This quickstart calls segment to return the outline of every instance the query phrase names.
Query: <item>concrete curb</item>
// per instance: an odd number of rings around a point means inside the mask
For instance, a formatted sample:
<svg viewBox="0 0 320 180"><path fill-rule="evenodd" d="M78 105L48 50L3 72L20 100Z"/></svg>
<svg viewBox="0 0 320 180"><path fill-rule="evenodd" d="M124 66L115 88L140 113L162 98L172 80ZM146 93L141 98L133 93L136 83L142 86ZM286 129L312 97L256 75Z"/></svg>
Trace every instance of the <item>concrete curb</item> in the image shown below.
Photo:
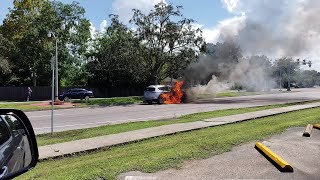
<svg viewBox="0 0 320 180"><path fill-rule="evenodd" d="M255 146L256 150L257 149L266 156L266 158L270 161L282 172L293 172L293 170L292 166L280 157L273 152L268 148L261 143L259 142L257 142Z"/></svg>

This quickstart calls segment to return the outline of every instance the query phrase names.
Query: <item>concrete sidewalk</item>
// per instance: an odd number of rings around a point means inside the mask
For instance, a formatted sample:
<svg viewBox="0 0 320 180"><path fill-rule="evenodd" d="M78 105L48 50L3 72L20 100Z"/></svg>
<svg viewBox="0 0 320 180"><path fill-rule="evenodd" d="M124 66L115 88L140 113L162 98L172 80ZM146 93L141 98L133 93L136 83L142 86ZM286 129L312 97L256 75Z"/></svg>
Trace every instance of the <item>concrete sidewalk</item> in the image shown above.
<svg viewBox="0 0 320 180"><path fill-rule="evenodd" d="M133 142L154 137L162 136L182 132L220 125L227 124L249 120L289 112L305 109L320 107L320 102L318 103L313 103L272 109L228 116L209 119L194 122L174 124L138 130L131 131L122 133L96 137L68 142L44 146L39 147L39 159L41 160L45 159L65 156L106 147Z"/></svg>

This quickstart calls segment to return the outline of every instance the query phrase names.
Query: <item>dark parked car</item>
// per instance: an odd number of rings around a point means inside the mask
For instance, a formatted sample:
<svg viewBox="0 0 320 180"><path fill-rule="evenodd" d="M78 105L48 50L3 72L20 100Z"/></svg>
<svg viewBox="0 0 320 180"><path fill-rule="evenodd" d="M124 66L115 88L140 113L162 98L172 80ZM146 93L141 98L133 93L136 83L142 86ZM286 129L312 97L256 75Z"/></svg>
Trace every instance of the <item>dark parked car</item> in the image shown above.
<svg viewBox="0 0 320 180"><path fill-rule="evenodd" d="M85 89L77 88L72 89L68 90L70 91L64 92L60 95L59 96L59 100L64 101L62 100L67 101L70 99L79 99L83 100L81 99L89 100L89 98L93 97L93 92Z"/></svg>

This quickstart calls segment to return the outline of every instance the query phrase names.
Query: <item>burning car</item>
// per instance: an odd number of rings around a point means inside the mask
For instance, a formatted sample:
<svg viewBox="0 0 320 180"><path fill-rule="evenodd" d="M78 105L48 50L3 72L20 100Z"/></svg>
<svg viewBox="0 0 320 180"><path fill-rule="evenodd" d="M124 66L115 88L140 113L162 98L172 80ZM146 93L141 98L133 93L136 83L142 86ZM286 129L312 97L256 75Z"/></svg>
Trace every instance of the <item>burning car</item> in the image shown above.
<svg viewBox="0 0 320 180"><path fill-rule="evenodd" d="M149 104L153 104L151 103L156 102L159 104L165 103L164 102L162 98L161 99L161 94L170 92L171 86L163 85L151 85L147 87L144 92L144 101Z"/></svg>
<svg viewBox="0 0 320 180"><path fill-rule="evenodd" d="M152 104L152 102L156 102L159 104L178 104L182 102L185 102L186 96L186 94L181 88L184 83L183 81L179 81L177 82L176 82L174 87L172 88L171 86L163 85L152 85L147 87L144 92L144 101L149 104Z"/></svg>
<svg viewBox="0 0 320 180"><path fill-rule="evenodd" d="M163 103L168 104L179 104L183 102L185 102L186 97L186 93L182 90L182 87L184 83L184 81L179 81L175 83L175 85L171 91L169 92L162 93L161 96L160 96L163 101Z"/></svg>

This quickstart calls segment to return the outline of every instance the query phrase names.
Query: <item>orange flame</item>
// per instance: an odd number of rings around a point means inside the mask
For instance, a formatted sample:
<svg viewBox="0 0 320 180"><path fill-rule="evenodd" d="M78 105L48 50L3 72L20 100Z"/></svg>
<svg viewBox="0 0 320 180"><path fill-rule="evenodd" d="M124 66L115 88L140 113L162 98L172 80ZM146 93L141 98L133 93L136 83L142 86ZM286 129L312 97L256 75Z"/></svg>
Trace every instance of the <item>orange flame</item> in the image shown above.
<svg viewBox="0 0 320 180"><path fill-rule="evenodd" d="M161 95L162 100L163 98L164 104L179 104L181 103L181 99L183 95L183 93L181 89L182 84L183 86L184 81L180 81L176 82L174 87L172 91L172 92L165 93Z"/></svg>

